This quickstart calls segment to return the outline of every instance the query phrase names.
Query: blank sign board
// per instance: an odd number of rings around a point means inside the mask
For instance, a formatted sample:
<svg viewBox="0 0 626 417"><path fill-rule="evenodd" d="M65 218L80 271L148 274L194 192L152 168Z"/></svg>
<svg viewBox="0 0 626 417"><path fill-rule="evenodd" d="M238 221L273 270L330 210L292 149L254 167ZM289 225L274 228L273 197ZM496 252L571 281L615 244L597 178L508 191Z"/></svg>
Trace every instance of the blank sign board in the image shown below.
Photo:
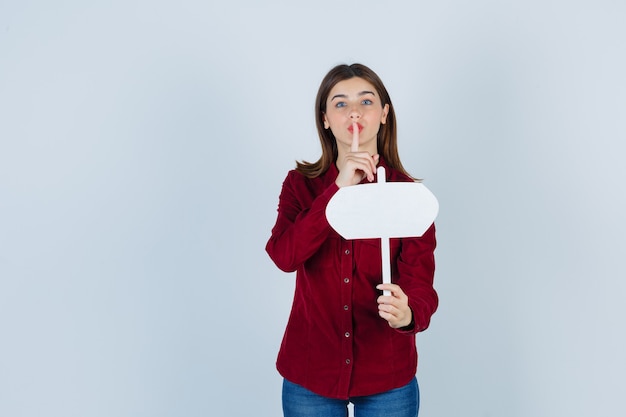
<svg viewBox="0 0 626 417"><path fill-rule="evenodd" d="M382 166L377 169L378 182L340 188L328 203L326 210L326 216L330 225L345 239L360 239L381 238L382 276L382 283L391 283L389 238L421 237L433 223L438 213L439 205L436 198L428 188L421 183L413 182L385 182L385 170ZM389 291L385 291L384 295L389 295Z"/></svg>
<svg viewBox="0 0 626 417"><path fill-rule="evenodd" d="M439 207L437 199L429 189L421 183L413 182L384 182L385 177L384 168L379 167L377 175L379 182L341 188L332 198L326 208L326 217L333 228L345 239L353 239L411 237L420 237L432 224L437 216Z"/></svg>

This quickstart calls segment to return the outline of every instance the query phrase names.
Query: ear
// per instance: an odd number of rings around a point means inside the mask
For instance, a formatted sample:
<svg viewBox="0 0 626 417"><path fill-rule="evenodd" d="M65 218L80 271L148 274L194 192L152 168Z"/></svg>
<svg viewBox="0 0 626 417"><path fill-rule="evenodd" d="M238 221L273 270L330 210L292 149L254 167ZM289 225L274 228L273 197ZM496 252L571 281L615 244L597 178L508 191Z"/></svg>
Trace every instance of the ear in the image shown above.
<svg viewBox="0 0 626 417"><path fill-rule="evenodd" d="M323 115L324 128L329 130L330 126L327 120L325 113Z"/></svg>
<svg viewBox="0 0 626 417"><path fill-rule="evenodd" d="M387 117L389 110L389 104L385 104L385 105L383 108L383 112L381 118L381 124L386 124Z"/></svg>

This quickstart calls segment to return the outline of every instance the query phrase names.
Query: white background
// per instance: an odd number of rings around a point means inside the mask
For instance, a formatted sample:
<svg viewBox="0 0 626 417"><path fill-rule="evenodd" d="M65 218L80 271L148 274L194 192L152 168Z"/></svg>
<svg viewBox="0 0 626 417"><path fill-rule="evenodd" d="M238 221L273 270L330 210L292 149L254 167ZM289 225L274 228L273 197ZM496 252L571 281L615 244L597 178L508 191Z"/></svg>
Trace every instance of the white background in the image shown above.
<svg viewBox="0 0 626 417"><path fill-rule="evenodd" d="M626 363L624 242L626 121L626 4L619 0L434 1L162 1L1 1L0 6L0 415L9 417L280 416L280 380L274 362L291 303L294 276L280 272L263 251L275 218L280 184L296 159L316 160L320 153L313 113L314 95L324 74L337 63L363 62L384 79L397 110L401 159L440 198L436 285L442 301L429 330L417 336L422 403L420 417L622 416Z"/></svg>

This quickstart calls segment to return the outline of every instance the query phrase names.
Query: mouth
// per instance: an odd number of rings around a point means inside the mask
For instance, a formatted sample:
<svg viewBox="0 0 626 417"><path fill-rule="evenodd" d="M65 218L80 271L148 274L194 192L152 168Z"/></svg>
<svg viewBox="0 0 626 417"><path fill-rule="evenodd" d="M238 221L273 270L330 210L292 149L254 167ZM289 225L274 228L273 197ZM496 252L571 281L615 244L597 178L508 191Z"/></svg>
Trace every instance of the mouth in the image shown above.
<svg viewBox="0 0 626 417"><path fill-rule="evenodd" d="M363 126L359 123L357 123L358 129L360 134L362 132L363 128ZM348 127L348 131L351 133L353 133L353 124L352 124Z"/></svg>

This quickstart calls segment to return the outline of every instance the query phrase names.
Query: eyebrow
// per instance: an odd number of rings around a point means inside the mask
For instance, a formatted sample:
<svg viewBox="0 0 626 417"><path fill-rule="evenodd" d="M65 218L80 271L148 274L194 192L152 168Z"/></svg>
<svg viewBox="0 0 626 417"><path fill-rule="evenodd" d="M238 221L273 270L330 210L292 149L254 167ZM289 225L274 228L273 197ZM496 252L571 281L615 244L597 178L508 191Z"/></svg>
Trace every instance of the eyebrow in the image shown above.
<svg viewBox="0 0 626 417"><path fill-rule="evenodd" d="M375 96L377 95L373 92L368 90L365 90L360 92L356 95L359 96L359 97L364 95L371 94ZM345 94L337 94L331 98L331 101L337 98L347 98L347 95Z"/></svg>

